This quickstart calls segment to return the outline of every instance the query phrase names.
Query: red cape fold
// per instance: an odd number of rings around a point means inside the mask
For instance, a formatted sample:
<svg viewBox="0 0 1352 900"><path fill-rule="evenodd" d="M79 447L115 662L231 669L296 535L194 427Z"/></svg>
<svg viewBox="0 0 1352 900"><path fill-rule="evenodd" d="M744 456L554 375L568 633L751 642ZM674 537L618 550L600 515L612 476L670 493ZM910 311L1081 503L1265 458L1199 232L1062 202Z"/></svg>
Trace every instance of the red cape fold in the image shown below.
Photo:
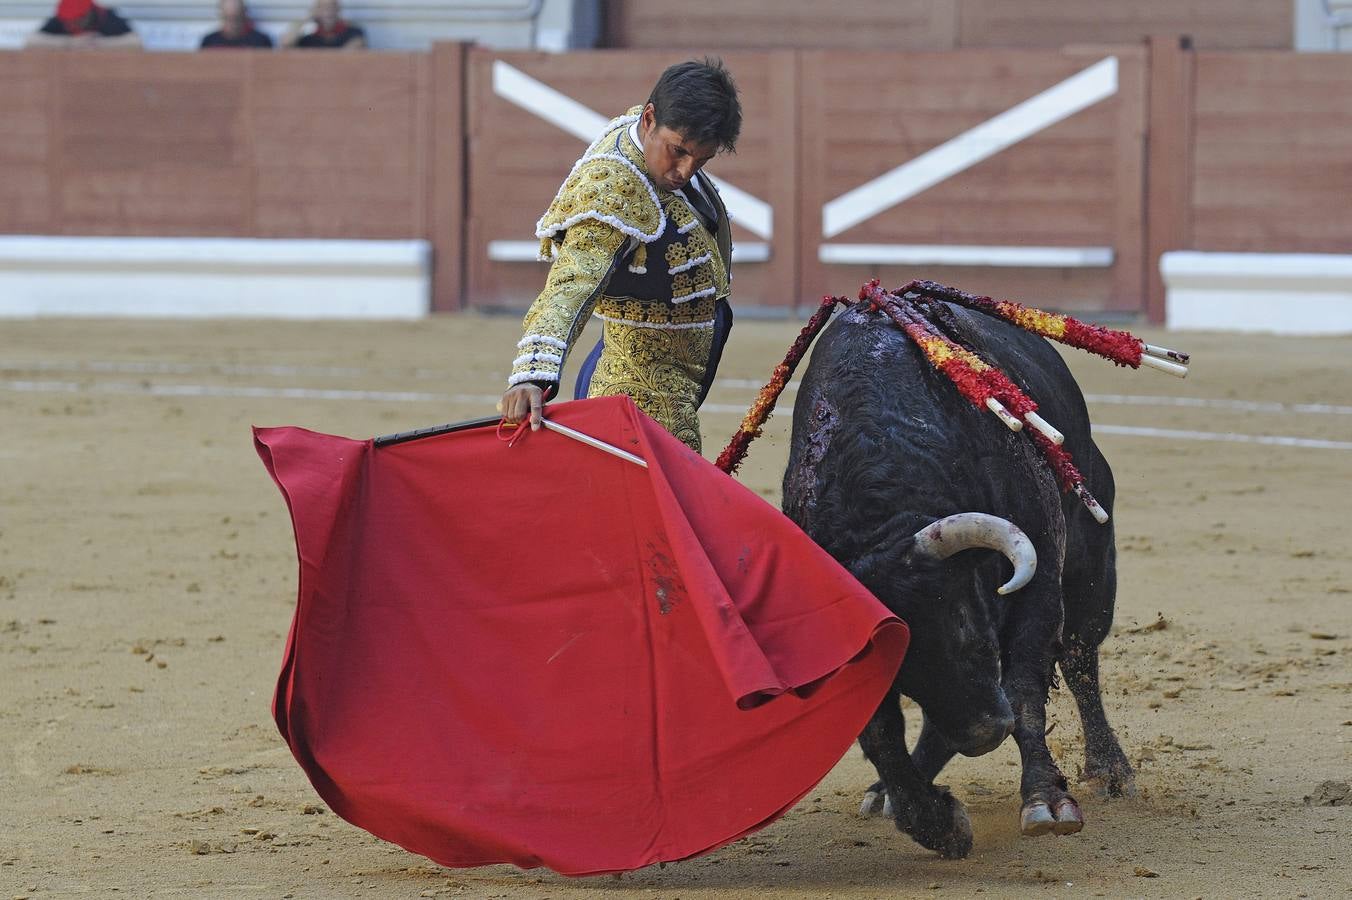
<svg viewBox="0 0 1352 900"><path fill-rule="evenodd" d="M550 405L549 418L643 457L646 469L545 429L506 446L489 426L384 447L289 427L255 429L255 446L290 507L300 563L299 598L272 707L279 730L320 795L343 819L448 867L506 863L576 875L626 870L704 853L764 826L785 813L829 771L868 721L898 669L909 638L906 627L782 514L679 442L622 396Z"/></svg>

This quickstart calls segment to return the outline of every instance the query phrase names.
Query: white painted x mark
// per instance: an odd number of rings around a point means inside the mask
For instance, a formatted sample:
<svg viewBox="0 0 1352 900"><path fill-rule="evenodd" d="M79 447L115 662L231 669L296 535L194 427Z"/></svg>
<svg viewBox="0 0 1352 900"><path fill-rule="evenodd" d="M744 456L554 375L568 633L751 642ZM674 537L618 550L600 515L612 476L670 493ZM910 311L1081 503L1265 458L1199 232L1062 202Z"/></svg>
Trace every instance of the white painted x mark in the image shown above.
<svg viewBox="0 0 1352 900"><path fill-rule="evenodd" d="M829 239L857 225L1025 139L1116 93L1118 88L1118 61L1116 57L1108 57L1048 89L878 177L826 203L822 211L823 238Z"/></svg>

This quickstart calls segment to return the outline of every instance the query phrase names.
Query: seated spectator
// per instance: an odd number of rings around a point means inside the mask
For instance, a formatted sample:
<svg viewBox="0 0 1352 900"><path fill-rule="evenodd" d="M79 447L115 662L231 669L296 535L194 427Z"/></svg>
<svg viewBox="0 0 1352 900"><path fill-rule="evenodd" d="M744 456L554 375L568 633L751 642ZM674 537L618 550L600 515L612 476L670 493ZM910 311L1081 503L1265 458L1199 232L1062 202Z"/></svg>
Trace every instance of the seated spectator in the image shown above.
<svg viewBox="0 0 1352 900"><path fill-rule="evenodd" d="M59 0L54 15L34 34L27 39L25 48L85 48L140 49L142 45L139 36L133 31L129 22L112 9L99 6L90 0Z"/></svg>
<svg viewBox="0 0 1352 900"><path fill-rule="evenodd" d="M293 26L283 38L281 43L285 47L312 48L338 48L350 50L363 49L367 46L364 30L342 19L338 0L315 0L311 19Z"/></svg>
<svg viewBox="0 0 1352 900"><path fill-rule="evenodd" d="M201 49L218 48L272 48L273 42L270 36L256 28L248 15L243 0L220 0L219 9L220 29L205 35L200 44Z"/></svg>

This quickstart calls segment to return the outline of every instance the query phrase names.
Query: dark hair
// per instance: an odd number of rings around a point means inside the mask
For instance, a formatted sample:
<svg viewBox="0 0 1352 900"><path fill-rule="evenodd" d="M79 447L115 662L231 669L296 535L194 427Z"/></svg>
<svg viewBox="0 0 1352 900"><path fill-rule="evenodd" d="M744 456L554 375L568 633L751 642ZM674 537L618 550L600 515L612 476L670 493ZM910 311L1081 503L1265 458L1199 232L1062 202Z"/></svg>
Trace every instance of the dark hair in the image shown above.
<svg viewBox="0 0 1352 900"><path fill-rule="evenodd" d="M662 73L647 100L654 108L656 124L670 128L686 139L702 144L715 143L722 150L733 151L741 129L741 108L736 85L720 59L706 57L703 61L691 60L671 66Z"/></svg>

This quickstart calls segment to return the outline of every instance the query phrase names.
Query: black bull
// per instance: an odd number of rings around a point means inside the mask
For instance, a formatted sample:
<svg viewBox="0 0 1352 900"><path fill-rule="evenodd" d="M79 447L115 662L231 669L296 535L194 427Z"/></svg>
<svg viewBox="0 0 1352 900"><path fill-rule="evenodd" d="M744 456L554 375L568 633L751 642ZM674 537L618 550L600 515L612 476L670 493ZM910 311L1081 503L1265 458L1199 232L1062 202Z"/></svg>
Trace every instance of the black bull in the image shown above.
<svg viewBox="0 0 1352 900"><path fill-rule="evenodd" d="M797 397L783 496L784 511L912 628L912 644L892 688L858 740L882 779L865 795L865 809L887 804L901 830L946 857L965 857L972 847L971 825L961 804L933 780L954 754L977 755L991 751L1012 732L1022 757L1023 834L1070 833L1081 829L1083 817L1046 745L1046 704L1057 664L1078 706L1085 735L1085 779L1112 796L1132 790L1132 771L1105 716L1100 696L1097 648L1111 628L1116 585L1113 526L1098 524L1073 493L1064 496L1029 436L1011 432L991 414L970 405L888 317L856 306L839 315L818 341ZM1065 364L1045 340L980 313L946 306L952 335L1000 368L1040 405L1040 414L1065 434L1065 444L1103 508L1111 513L1114 491L1111 469L1093 441L1083 397ZM1036 572L1023 588L999 597L996 589L1009 578L1010 564L997 553L938 551L916 533L949 516L969 512L991 514L1020 528L1036 549ZM915 699L925 719L913 751L907 752L900 694Z"/></svg>

